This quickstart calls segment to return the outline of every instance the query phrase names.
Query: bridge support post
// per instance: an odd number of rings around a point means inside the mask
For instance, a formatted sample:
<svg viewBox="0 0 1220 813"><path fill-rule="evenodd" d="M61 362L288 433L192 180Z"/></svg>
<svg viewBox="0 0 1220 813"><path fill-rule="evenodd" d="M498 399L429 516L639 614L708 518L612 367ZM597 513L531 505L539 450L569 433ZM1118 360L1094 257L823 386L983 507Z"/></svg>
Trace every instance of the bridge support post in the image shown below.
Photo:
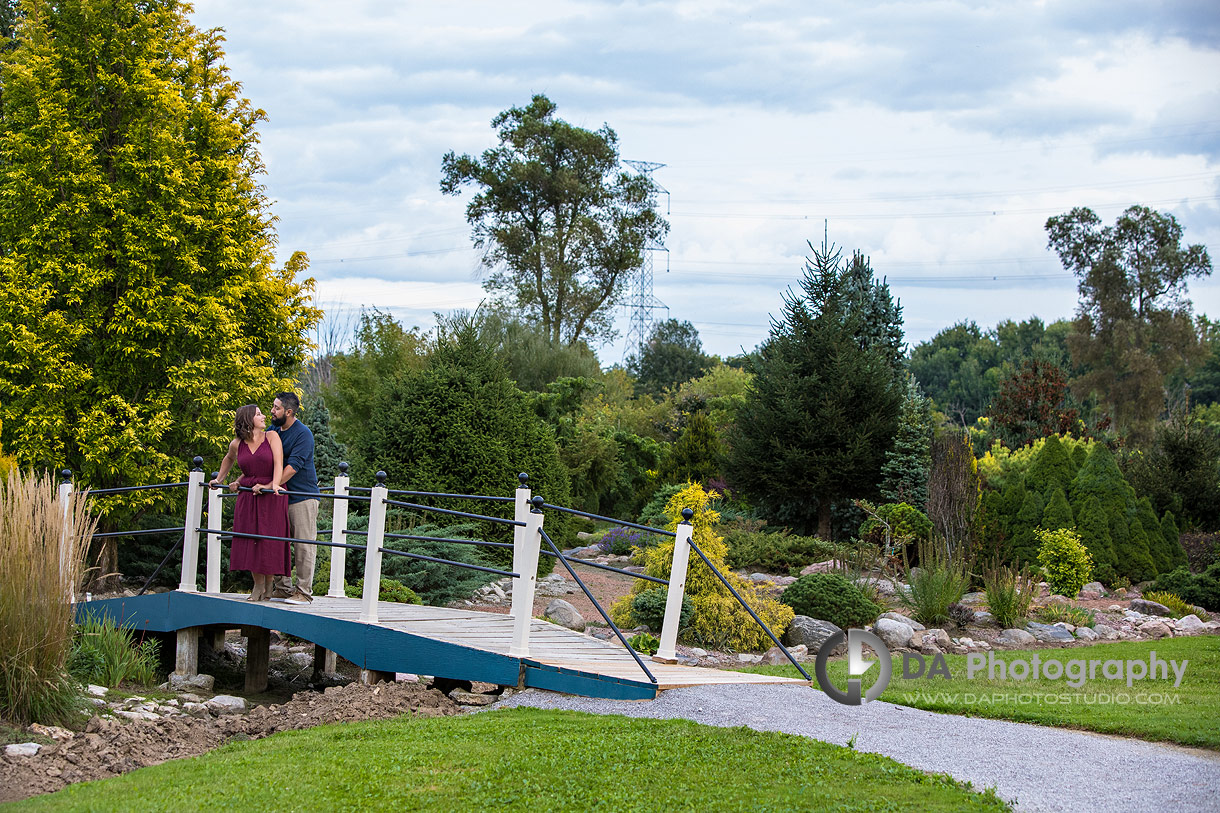
<svg viewBox="0 0 1220 813"><path fill-rule="evenodd" d="M676 644L683 600L693 528L684 512L685 519L677 526L674 549L670 572L666 606L658 650L653 659L657 661L672 663L676 662Z"/></svg>
<svg viewBox="0 0 1220 813"><path fill-rule="evenodd" d="M315 643L313 659L313 667L312 680L317 681L326 673L335 673L337 666L337 656L335 652L327 649Z"/></svg>
<svg viewBox="0 0 1220 813"><path fill-rule="evenodd" d="M175 663L175 674L184 678L194 677L198 672L198 665L199 643L201 628L197 627L190 627L177 631L176 638Z"/></svg>
<svg viewBox="0 0 1220 813"><path fill-rule="evenodd" d="M247 660L244 686L247 693L258 693L266 690L268 683L268 676L270 641L270 630L259 627L242 627L242 633L247 639Z"/></svg>
<svg viewBox="0 0 1220 813"><path fill-rule="evenodd" d="M523 531L522 556L514 565L518 578L514 580L513 605L514 615L513 636L509 651L511 657L529 657L529 637L537 575L537 566L541 541L541 531L543 523L543 515L539 508L533 508L526 515ZM536 498L540 503L542 498Z"/></svg>
<svg viewBox="0 0 1220 813"><path fill-rule="evenodd" d="M365 685L372 685L387 682L391 683L395 682L396 676L394 672L391 672L379 670L361 669L360 674L360 682Z"/></svg>
<svg viewBox="0 0 1220 813"><path fill-rule="evenodd" d="M361 622L374 624L378 623L378 600L380 585L382 550L384 540L385 520L387 507L385 503L388 493L385 483L386 475L385 471L377 471L377 483L371 490L371 498L365 561L363 593L360 618Z"/></svg>
<svg viewBox="0 0 1220 813"><path fill-rule="evenodd" d="M206 544L206 555L207 559L205 583L205 592L210 593L220 593L222 541L218 533L208 533ZM207 527L209 531L219 532L222 528L223 506L222 496L224 492L223 488L207 486L207 510L208 518ZM212 479L216 479L220 475L216 471Z"/></svg>
<svg viewBox="0 0 1220 813"><path fill-rule="evenodd" d="M202 493L204 474L201 467L203 462L201 457L194 457L193 467L188 477L187 504L185 522L182 567L179 591L186 592L197 592L197 585L199 546L199 532L202 510Z"/></svg>
<svg viewBox="0 0 1220 813"><path fill-rule="evenodd" d="M340 474L335 477L334 487L333 516L331 541L335 543L346 543L348 500L344 499L348 494L350 479L347 474L348 464L342 461L339 465ZM331 550L330 579L327 597L345 597L344 582L346 549L334 546ZM334 671L333 661L329 661L328 671Z"/></svg>
<svg viewBox="0 0 1220 813"><path fill-rule="evenodd" d="M518 475L519 485L515 492L514 521L525 523L530 513L530 505L531 491L528 485L528 474L522 473ZM526 571L522 569L523 558L526 554L525 525L513 526L513 572L524 575ZM522 578L515 578L512 583L512 598L510 614L515 619L523 611L527 616L532 614L532 596L529 606L520 600Z"/></svg>

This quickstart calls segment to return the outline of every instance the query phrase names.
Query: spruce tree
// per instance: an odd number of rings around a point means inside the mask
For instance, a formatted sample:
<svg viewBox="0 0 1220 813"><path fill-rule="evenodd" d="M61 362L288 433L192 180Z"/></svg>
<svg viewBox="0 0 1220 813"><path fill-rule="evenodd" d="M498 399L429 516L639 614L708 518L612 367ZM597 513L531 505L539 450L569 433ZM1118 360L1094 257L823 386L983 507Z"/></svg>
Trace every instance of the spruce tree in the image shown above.
<svg viewBox="0 0 1220 813"><path fill-rule="evenodd" d="M1110 515L1124 515L1129 504L1134 502L1135 493L1123 476L1112 453L1105 444L1100 442L1094 444L1085 462L1072 482L1070 491L1074 510L1078 512L1090 497L1097 497L1102 507Z"/></svg>
<svg viewBox="0 0 1220 813"><path fill-rule="evenodd" d="M330 412L323 397L317 396L312 405L304 404L304 418L314 437L315 443L315 467L320 486L331 484L339 472L338 465L347 460L347 447L336 439L330 427Z"/></svg>
<svg viewBox="0 0 1220 813"><path fill-rule="evenodd" d="M888 502L906 502L915 506L924 506L928 496L927 485L931 467L932 412L930 402L913 376L908 375L906 391L892 448L887 453L882 468L881 497Z"/></svg>
<svg viewBox="0 0 1220 813"><path fill-rule="evenodd" d="M1171 564L1170 571L1180 566L1187 565L1188 561L1180 540L1180 533L1174 515L1167 511L1162 518L1160 524L1160 532L1164 540L1166 547L1170 553Z"/></svg>
<svg viewBox="0 0 1220 813"><path fill-rule="evenodd" d="M1062 488L1055 488L1045 508L1042 516L1041 527L1047 530L1072 529L1076 526L1072 511Z"/></svg>
<svg viewBox="0 0 1220 813"><path fill-rule="evenodd" d="M1130 513L1109 513L1111 535L1116 561L1115 569L1119 574L1127 577L1133 584L1154 578L1156 569L1149 551L1148 539L1143 527L1136 519L1134 512Z"/></svg>
<svg viewBox="0 0 1220 813"><path fill-rule="evenodd" d="M1112 543L1108 516L1097 497L1092 495L1084 505L1077 518L1076 528L1082 542L1089 551L1099 577L1109 585L1117 574L1115 568L1116 560Z"/></svg>
<svg viewBox="0 0 1220 813"><path fill-rule="evenodd" d="M828 538L831 532L831 508L837 499L875 498L883 464L896 432L905 386L902 369L901 312L884 284L873 281L866 262L857 255L846 268L840 266L840 251L816 248L796 291L785 293L782 317L776 318L753 363L754 377L738 416L728 471L731 481L775 521Z"/></svg>
<svg viewBox="0 0 1220 813"><path fill-rule="evenodd" d="M1070 488L1074 474L1071 460L1058 435L1052 434L1047 436L1025 476L1026 487L1039 493L1049 500L1055 488L1066 492Z"/></svg>
<svg viewBox="0 0 1220 813"><path fill-rule="evenodd" d="M1152 561L1157 573L1164 573L1172 569L1173 556L1171 548L1165 544L1165 538L1161 532L1160 525L1149 499L1145 497L1138 500L1136 504L1137 519L1144 531L1148 542L1149 551Z"/></svg>
<svg viewBox="0 0 1220 813"><path fill-rule="evenodd" d="M1043 498L1036 492L1031 490L1026 492L1025 499L1012 524L1012 556L1015 561L1036 566L1039 546L1035 531L1041 522L1044 509Z"/></svg>

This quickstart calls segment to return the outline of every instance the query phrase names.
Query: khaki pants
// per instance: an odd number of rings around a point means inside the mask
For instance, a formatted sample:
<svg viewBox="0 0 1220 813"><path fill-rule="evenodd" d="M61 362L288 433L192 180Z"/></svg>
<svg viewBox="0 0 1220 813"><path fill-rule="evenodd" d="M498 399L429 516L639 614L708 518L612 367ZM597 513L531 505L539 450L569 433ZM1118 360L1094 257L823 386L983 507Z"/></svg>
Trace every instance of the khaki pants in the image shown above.
<svg viewBox="0 0 1220 813"><path fill-rule="evenodd" d="M319 500L309 499L289 504L288 514L289 524L289 536L299 539L317 540L317 518L319 507ZM316 545L300 542L292 543L293 562L295 570L295 588L308 596L312 596L312 587L315 567ZM290 591L294 589L292 574L286 576L276 576L273 589Z"/></svg>

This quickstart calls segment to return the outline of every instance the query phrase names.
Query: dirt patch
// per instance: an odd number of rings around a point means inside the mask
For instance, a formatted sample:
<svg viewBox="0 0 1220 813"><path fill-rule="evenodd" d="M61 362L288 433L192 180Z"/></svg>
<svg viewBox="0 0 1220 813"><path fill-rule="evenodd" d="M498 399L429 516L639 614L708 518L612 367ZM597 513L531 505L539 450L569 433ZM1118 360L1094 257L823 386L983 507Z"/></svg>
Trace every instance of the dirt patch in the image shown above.
<svg viewBox="0 0 1220 813"><path fill-rule="evenodd" d="M37 755L26 757L0 756L0 804L58 790L69 784L115 776L137 769L175 759L200 755L230 741L259 739L281 731L304 729L324 724L392 718L404 714L425 717L459 714L460 707L441 692L417 683L386 683L370 686L354 683L317 692L297 692L286 704L257 706L248 713L198 718L182 716L145 721L126 722L110 717L92 717L81 733L62 732L53 744L44 746Z"/></svg>

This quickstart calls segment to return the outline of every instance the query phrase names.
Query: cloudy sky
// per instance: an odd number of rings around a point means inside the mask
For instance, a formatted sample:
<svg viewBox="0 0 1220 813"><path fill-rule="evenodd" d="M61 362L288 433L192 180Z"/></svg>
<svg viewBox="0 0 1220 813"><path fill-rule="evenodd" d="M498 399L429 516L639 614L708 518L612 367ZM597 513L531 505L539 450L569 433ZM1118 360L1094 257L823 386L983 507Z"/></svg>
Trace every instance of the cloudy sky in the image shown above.
<svg viewBox="0 0 1220 813"><path fill-rule="evenodd" d="M654 290L671 317L694 322L708 351L728 356L757 345L824 228L833 244L866 253L903 303L908 341L916 344L956 321L1067 317L1076 306L1075 280L1046 248L1045 219L1087 205L1108 222L1137 202L1176 215L1188 239L1220 255L1220 3L1063 0L983 2L766 2L703 0L676 2L358 2L197 0L194 22L226 29L228 64L249 98L270 117L261 129L267 188L277 215L281 255L307 250L321 305L334 314L374 305L427 328L434 312L474 306L483 298L478 253L471 247L462 198L439 193L440 160L445 151L477 153L494 145L493 115L543 92L559 106L558 116L591 130L607 123L618 132L623 158L665 163L653 176L669 193L668 257L657 255ZM1190 286L1196 310L1220 317L1219 275ZM604 365L622 359L621 341L597 349Z"/></svg>

